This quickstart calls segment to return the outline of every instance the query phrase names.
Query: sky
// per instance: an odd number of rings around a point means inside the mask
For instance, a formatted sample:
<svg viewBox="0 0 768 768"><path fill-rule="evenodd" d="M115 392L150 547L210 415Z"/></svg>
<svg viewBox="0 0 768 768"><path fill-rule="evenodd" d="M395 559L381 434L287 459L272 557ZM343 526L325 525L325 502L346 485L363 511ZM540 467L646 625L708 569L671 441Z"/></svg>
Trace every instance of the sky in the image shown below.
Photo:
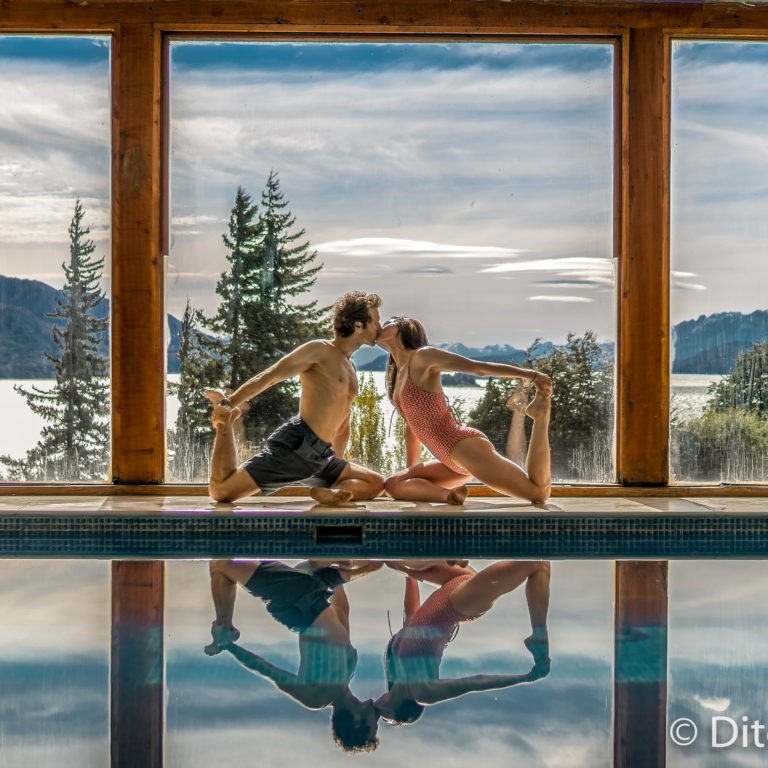
<svg viewBox="0 0 768 768"><path fill-rule="evenodd" d="M187 298L209 313L216 307L215 281L226 265L222 238L238 184L258 200L269 171L276 170L296 221L324 265L311 295L325 305L348 289L380 292L384 314L410 314L424 321L433 343L528 345L536 336L561 342L567 333L594 329L603 341L615 339L615 269L612 228L613 50L605 44L209 43L174 43L171 56L170 125L171 245L167 263L169 311L180 316ZM765 309L768 255L768 45L753 43L674 43L672 119L672 322L720 311ZM0 273L62 284L60 265L67 254L67 228L77 196L82 198L99 256L109 253L109 45L105 38L0 37Z"/></svg>

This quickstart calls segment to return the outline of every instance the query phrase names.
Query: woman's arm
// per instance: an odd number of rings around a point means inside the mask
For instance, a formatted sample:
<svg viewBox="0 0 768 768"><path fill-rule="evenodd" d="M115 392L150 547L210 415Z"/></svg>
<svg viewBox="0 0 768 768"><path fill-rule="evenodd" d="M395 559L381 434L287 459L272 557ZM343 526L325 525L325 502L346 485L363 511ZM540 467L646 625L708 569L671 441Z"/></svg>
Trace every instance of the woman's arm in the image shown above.
<svg viewBox="0 0 768 768"><path fill-rule="evenodd" d="M418 581L410 576L406 576L406 583L404 597L404 608L406 620L410 619L418 610L420 606L420 598Z"/></svg>
<svg viewBox="0 0 768 768"><path fill-rule="evenodd" d="M405 432L406 461L409 468L419 463L419 456L421 444L419 439L413 431L409 424L406 421Z"/></svg>
<svg viewBox="0 0 768 768"><path fill-rule="evenodd" d="M426 347L418 351L419 361L423 367L433 372L448 371L464 372L480 376L491 376L505 378L515 378L528 379L538 387L547 383L551 384L551 378L543 373L503 363L476 361L454 353L431 347Z"/></svg>
<svg viewBox="0 0 768 768"><path fill-rule="evenodd" d="M534 678L529 673L524 675L475 675L462 678L441 680L415 685L409 684L410 689L417 701L422 704L432 704L451 699L472 692L505 688L519 684L532 682Z"/></svg>

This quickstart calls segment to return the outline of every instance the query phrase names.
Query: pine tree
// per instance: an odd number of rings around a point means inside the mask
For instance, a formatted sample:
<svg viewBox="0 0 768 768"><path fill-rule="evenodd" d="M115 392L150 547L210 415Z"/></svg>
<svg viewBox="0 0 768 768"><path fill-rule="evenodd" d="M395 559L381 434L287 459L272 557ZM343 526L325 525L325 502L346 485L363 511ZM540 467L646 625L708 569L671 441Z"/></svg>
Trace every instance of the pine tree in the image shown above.
<svg viewBox="0 0 768 768"><path fill-rule="evenodd" d="M261 208L257 222L258 239L254 262L258 270L258 279L254 281L254 300L248 302L243 314L245 339L250 351L249 369L243 380L233 380L230 386L234 388L251 376L267 367L302 343L325 333L327 308L318 309L317 302L295 303L296 299L312 288L323 265L313 266L317 254L305 239L305 229L294 230L296 221L281 190L278 175L271 171L261 197ZM282 422L296 412L298 405L298 385L289 380L262 393L252 409L244 414L243 422L248 440L258 445Z"/></svg>
<svg viewBox="0 0 768 768"><path fill-rule="evenodd" d="M53 390L45 391L33 386L29 391L18 385L14 389L25 398L30 409L47 423L36 447L27 453L26 459L13 462L4 457L3 461L26 480L85 480L104 479L109 467L109 439L108 418L110 409L107 358L99 354L99 346L107 332L108 318L98 316L103 313L102 304L105 298L99 286L105 259L92 259L95 244L87 237L91 230L83 226L84 210L78 198L69 230L70 248L70 262L62 264L65 276L65 284L55 312L47 315L54 320L53 338L61 356L46 355L57 371Z"/></svg>
<svg viewBox="0 0 768 768"><path fill-rule="evenodd" d="M212 318L205 320L205 325L222 341L216 352L222 363L222 373L226 386L234 389L254 374L254 363L252 346L246 338L244 319L250 306L259 301L260 266L257 251L260 233L260 226L257 216L257 206L242 187L238 187L228 226L228 234L221 236L228 252L226 258L230 265L229 270L222 273L216 287L216 293L222 298L216 313Z"/></svg>
<svg viewBox="0 0 768 768"><path fill-rule="evenodd" d="M180 361L179 384L168 387L178 397L180 405L173 430L169 432L169 448L172 455L169 464L170 476L176 480L202 480L206 478L213 437L210 427L209 402L205 396L203 383L210 376L213 358L206 348L205 340L197 328L198 315L188 297L180 329L180 345L178 355Z"/></svg>

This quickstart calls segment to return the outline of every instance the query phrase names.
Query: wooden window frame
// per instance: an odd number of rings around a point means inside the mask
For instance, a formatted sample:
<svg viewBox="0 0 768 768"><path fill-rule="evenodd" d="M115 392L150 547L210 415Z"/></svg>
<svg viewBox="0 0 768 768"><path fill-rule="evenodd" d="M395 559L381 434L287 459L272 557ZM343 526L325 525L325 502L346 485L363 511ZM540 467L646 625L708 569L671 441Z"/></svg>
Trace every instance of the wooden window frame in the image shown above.
<svg viewBox="0 0 768 768"><path fill-rule="evenodd" d="M552 495L768 495L768 485L669 485L669 172L670 54L672 39L768 40L768 4L735 6L710 2L549 2L542 0L458 0L450 4L437 0L360 1L266 0L257 5L243 0L149 5L131 0L106 0L98 4L80 4L56 0L5 0L0 7L0 34L106 34L112 36L112 341L113 450L111 484L3 484L3 493L127 493L176 494L205 493L203 486L165 484L165 354L163 334L165 309L165 255L167 251L167 131L168 41L172 39L349 40L482 40L512 42L614 42L615 50L614 239L618 268L616 289L617 311L616 461L617 485L557 486Z"/></svg>

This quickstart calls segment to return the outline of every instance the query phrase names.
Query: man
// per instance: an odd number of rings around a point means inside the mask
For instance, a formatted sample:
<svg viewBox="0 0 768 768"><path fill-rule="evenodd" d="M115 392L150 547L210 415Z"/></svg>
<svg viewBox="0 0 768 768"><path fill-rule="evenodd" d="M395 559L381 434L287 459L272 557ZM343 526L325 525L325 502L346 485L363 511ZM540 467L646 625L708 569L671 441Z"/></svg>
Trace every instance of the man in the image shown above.
<svg viewBox="0 0 768 768"><path fill-rule="evenodd" d="M381 328L378 309L382 300L376 295L355 291L346 294L336 301L333 310L334 337L332 341L316 340L305 343L242 385L228 397L210 389L206 393L213 403L212 422L216 432L211 465L209 492L214 499L227 502L255 494L269 494L290 483L301 482L311 487L310 494L318 503L333 506L354 506L353 499L371 499L383 492L383 478L377 473L342 459L349 435L349 410L358 389L356 370L350 359L351 354L363 344L373 345ZM270 387L296 375L300 375L301 387L299 415L279 427L268 439L264 450L238 467L233 423L240 415L244 403Z"/></svg>
<svg viewBox="0 0 768 768"><path fill-rule="evenodd" d="M379 744L376 737L378 717L371 700L359 701L348 688L357 664L357 653L350 640L349 607L343 584L381 568L381 562L346 561L329 565L319 561L302 563L292 568L275 561L240 562L230 561L211 561L211 587L216 617L211 627L212 641L204 650L209 657L227 650L247 669L268 679L279 689L310 710L332 706L331 728L334 740L339 747L348 752L371 751ZM273 618L298 634L300 659L298 671L293 673L276 666L236 644L240 634L233 624L233 617L237 584L264 602Z"/></svg>

